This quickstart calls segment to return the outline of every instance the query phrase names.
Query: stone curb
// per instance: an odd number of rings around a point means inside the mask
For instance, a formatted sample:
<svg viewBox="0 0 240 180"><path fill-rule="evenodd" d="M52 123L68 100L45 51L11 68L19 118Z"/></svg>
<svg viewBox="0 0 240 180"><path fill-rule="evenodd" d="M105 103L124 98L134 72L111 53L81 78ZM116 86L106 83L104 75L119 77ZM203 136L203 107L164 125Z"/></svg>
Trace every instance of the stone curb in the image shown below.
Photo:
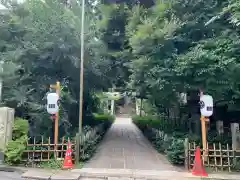
<svg viewBox="0 0 240 180"><path fill-rule="evenodd" d="M162 171L142 170L121 169L98 169L85 168L81 169L76 169L72 170L72 172L77 173L79 173L81 177L98 178L116 177L121 178L145 179L158 180L175 179L179 179L184 180L184 179L188 180L192 179L193 180L201 179L201 180L205 179L218 180L240 180L240 176L239 175L217 174L211 174L207 177L202 177L194 176L189 173L185 172L169 171Z"/></svg>
<svg viewBox="0 0 240 180"><path fill-rule="evenodd" d="M13 167L4 165L0 165L0 171L9 172L15 172L22 173L27 172L27 170L23 168L19 167Z"/></svg>
<svg viewBox="0 0 240 180"><path fill-rule="evenodd" d="M29 171L28 171L21 176L21 178L28 180L50 180L51 176L55 173L51 171L41 170L31 170Z"/></svg>
<svg viewBox="0 0 240 180"><path fill-rule="evenodd" d="M60 171L62 172L55 173L49 178L52 180L78 180L80 178L80 174L79 173L75 173L70 171Z"/></svg>
<svg viewBox="0 0 240 180"><path fill-rule="evenodd" d="M86 179L90 178L95 179L93 178L100 179L119 179L123 180L127 179L131 179L138 180L136 179L147 180L200 180L240 180L240 175L236 175L214 174L210 174L209 177L201 177L193 176L189 173L184 172L168 171L135 170L125 169L98 169L84 168L82 169L75 169L68 171L53 171L39 170L29 171L23 174L22 177L23 178L27 180L78 180L82 178L87 178Z"/></svg>

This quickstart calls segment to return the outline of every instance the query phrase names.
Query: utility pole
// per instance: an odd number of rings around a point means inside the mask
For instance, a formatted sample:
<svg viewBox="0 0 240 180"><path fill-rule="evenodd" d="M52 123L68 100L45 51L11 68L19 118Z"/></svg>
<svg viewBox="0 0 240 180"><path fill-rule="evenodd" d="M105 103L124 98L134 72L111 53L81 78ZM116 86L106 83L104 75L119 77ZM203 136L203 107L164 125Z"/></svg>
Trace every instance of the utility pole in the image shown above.
<svg viewBox="0 0 240 180"><path fill-rule="evenodd" d="M85 0L82 0L82 4L81 23L81 51L80 74L80 86L79 103L79 129L78 134L79 132L79 138L81 138L82 130L82 126L83 110L83 98L84 78L83 79L84 71L83 73L84 69L84 27L85 11Z"/></svg>

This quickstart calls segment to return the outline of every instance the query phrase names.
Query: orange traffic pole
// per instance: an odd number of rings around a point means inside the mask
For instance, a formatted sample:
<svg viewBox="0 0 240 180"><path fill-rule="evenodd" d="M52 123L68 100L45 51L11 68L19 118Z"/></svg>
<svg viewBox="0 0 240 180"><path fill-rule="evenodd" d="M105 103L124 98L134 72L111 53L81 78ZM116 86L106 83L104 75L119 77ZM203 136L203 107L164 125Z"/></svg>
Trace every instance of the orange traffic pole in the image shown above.
<svg viewBox="0 0 240 180"><path fill-rule="evenodd" d="M201 115L200 121L201 119L201 124L202 138L203 153L203 160L204 162L205 158L207 147L205 146L207 146L206 131L206 118L205 117Z"/></svg>
<svg viewBox="0 0 240 180"><path fill-rule="evenodd" d="M207 145L206 130L206 121L208 121L208 117L207 119L206 117L201 115L200 119L201 121L201 128L202 138L203 154L203 163L206 159L205 157L207 153ZM203 92L201 88L200 91L200 98L203 94Z"/></svg>
<svg viewBox="0 0 240 180"><path fill-rule="evenodd" d="M55 115L54 131L54 149L55 153L53 154L55 154L55 158L57 158L57 152L58 136L59 132L58 131L59 127L58 129L59 123L59 113L58 111ZM50 85L50 87L55 89L57 94L58 94L59 98L60 96L60 83L58 80L55 85Z"/></svg>

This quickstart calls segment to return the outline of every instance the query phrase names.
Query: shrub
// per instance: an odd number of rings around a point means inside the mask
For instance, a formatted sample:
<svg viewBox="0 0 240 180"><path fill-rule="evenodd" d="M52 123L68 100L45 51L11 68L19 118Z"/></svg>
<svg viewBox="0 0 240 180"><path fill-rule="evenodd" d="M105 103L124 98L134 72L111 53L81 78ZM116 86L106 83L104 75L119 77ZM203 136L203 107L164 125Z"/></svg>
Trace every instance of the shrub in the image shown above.
<svg viewBox="0 0 240 180"><path fill-rule="evenodd" d="M207 139L209 143L219 143L219 142L224 145L225 144L231 144L232 142L232 137L226 133L221 135L218 134L217 131L210 131L207 136Z"/></svg>
<svg viewBox="0 0 240 180"><path fill-rule="evenodd" d="M84 127L83 132L82 140L80 146L81 146L80 151L80 159L81 161L85 161L91 158L95 151L99 142L103 137L106 132L113 122L115 117L108 114L94 114L93 119L93 120L89 125Z"/></svg>
<svg viewBox="0 0 240 180"><path fill-rule="evenodd" d="M93 128L89 127L85 127L83 131L82 141L81 139L80 144L80 159L81 161L85 161L89 159L93 154L95 152L96 148L101 136L99 132L100 131L99 129L100 127Z"/></svg>
<svg viewBox="0 0 240 180"><path fill-rule="evenodd" d="M135 125L136 124L139 128L139 129L143 130L141 131L151 128L159 128L161 124L161 119L160 121L157 117L153 116L134 116L132 119Z"/></svg>
<svg viewBox="0 0 240 180"><path fill-rule="evenodd" d="M158 150L156 151L163 153L165 151L164 144L164 136L165 136L164 132L163 132L159 130L153 130L155 133L155 138L153 142L153 145L154 143L156 149Z"/></svg>
<svg viewBox="0 0 240 180"><path fill-rule="evenodd" d="M176 132L172 129L170 127L170 129L172 133L173 134L169 135L160 130L163 124L165 127L165 124L160 120L156 117L152 116L145 116L139 117L141 116L135 116L134 118L133 116L133 121L142 131L147 138L153 143L155 147L158 152L165 153L168 159L171 163L180 165L184 164L184 142L183 138L187 136L186 133L182 132Z"/></svg>
<svg viewBox="0 0 240 180"><path fill-rule="evenodd" d="M169 146L166 150L165 152L168 159L172 164L183 165L184 163L184 141L183 139L173 138L172 141Z"/></svg>
<svg viewBox="0 0 240 180"><path fill-rule="evenodd" d="M23 136L27 136L28 132L28 126L29 128L28 122L27 120L19 118L15 118L14 123L12 134L12 140L15 140Z"/></svg>
<svg viewBox="0 0 240 180"><path fill-rule="evenodd" d="M55 169L60 169L62 167L63 161L61 160L50 159L49 161L45 162L40 162L39 165L40 168Z"/></svg>
<svg viewBox="0 0 240 180"><path fill-rule="evenodd" d="M165 153L169 161L174 164L182 165L184 162L184 141L182 137L181 139L181 134L177 133L173 136L172 135L168 135L162 131L157 129L151 128L152 138L149 137L150 141L154 144L155 147L158 152ZM148 132L148 136L150 133L151 132Z"/></svg>
<svg viewBox="0 0 240 180"><path fill-rule="evenodd" d="M94 123L95 127L97 125L103 124L104 129L103 130L105 131L111 126L115 119L115 117L111 115L107 114L94 114Z"/></svg>
<svg viewBox="0 0 240 180"><path fill-rule="evenodd" d="M234 158L233 161L233 165L232 166L234 170L234 171L239 172L240 172L240 158Z"/></svg>
<svg viewBox="0 0 240 180"><path fill-rule="evenodd" d="M5 150L5 161L6 163L11 165L14 164L18 164L20 163L22 158L23 152L26 148L28 128L28 121L20 118L16 118L14 122L14 125L12 135L12 140L8 142L8 143Z"/></svg>
<svg viewBox="0 0 240 180"><path fill-rule="evenodd" d="M106 121L113 122L115 118L113 118L115 117L109 114L100 114L94 113L94 119L98 121L105 122Z"/></svg>

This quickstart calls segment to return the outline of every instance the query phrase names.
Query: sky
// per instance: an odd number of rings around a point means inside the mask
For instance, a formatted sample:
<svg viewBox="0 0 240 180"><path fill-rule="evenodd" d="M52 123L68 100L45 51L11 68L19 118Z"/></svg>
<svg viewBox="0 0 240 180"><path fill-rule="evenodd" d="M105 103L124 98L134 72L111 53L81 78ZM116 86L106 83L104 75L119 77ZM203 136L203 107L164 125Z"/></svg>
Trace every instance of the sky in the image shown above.
<svg viewBox="0 0 240 180"><path fill-rule="evenodd" d="M4 10L7 9L5 6L0 3L0 10ZM14 0L17 1L19 3L21 3L25 1L26 0Z"/></svg>
<svg viewBox="0 0 240 180"><path fill-rule="evenodd" d="M6 7L1 4L0 5L0 10L3 10L8 9Z"/></svg>

